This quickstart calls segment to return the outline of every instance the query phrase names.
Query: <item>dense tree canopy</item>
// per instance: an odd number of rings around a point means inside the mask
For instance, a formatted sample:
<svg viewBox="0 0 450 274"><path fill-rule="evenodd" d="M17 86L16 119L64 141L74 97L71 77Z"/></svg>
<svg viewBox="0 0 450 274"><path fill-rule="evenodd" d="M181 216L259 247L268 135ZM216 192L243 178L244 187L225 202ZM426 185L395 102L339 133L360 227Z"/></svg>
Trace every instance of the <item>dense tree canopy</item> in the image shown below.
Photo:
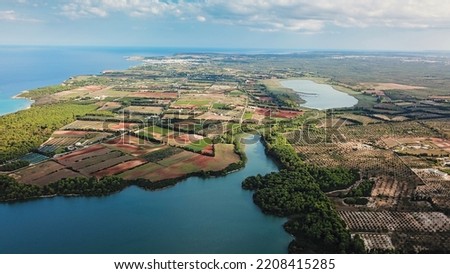
<svg viewBox="0 0 450 274"><path fill-rule="evenodd" d="M105 177L99 180L92 178L71 178L63 179L47 186L41 187L33 185L23 184L19 184L11 177L4 175L0 175L0 201L11 201L31 199L44 196L59 195L73 195L94 196L98 196L110 194L119 191L128 186L129 183L118 177Z"/></svg>
<svg viewBox="0 0 450 274"><path fill-rule="evenodd" d="M77 115L83 115L96 109L96 105L61 104L53 104L55 105L35 106L29 109L0 117L0 163L23 155L38 147L49 138L54 131L73 121Z"/></svg>

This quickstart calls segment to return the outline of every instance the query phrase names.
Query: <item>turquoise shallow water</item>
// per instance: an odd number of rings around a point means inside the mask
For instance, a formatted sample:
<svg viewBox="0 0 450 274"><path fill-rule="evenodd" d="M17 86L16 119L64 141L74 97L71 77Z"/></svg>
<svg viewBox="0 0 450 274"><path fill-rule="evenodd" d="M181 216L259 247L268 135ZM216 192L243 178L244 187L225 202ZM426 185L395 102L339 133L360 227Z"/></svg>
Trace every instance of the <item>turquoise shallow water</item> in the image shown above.
<svg viewBox="0 0 450 274"><path fill-rule="evenodd" d="M318 84L312 81L308 80L286 80L280 82L284 87L292 89L300 94L301 98L307 102L300 106L304 107L321 110L338 108L351 107L357 104L358 100L352 96L334 89L333 87L325 84Z"/></svg>
<svg viewBox="0 0 450 274"><path fill-rule="evenodd" d="M61 197L9 204L0 204L0 253L286 253L288 244L293 239L284 230L282 226L286 219L264 215L252 202L252 192L241 189L241 181L248 176L276 171L278 167L265 155L263 144L259 143L246 145L248 163L244 169L223 177L203 179L194 177L185 180L173 187L153 192L131 187L119 193L105 197L81 197L69 198Z"/></svg>

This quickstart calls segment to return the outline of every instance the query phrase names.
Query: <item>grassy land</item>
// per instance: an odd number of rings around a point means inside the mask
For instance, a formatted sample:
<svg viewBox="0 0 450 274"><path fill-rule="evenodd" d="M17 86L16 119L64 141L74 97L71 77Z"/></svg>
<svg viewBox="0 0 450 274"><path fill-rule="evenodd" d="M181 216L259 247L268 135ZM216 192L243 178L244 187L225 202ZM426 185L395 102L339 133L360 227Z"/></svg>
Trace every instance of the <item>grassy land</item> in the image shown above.
<svg viewBox="0 0 450 274"><path fill-rule="evenodd" d="M211 144L212 142L212 140L208 138L204 138L204 139L196 141L191 144L185 147L189 150L191 150L195 152L201 152L207 146Z"/></svg>
<svg viewBox="0 0 450 274"><path fill-rule="evenodd" d="M163 136L167 136L168 134L172 132L172 130L168 128L164 128L154 125L145 129L147 133L154 134L152 133L161 134Z"/></svg>
<svg viewBox="0 0 450 274"><path fill-rule="evenodd" d="M236 90L229 92L229 96L236 96L236 97L245 94L241 91L239 90Z"/></svg>
<svg viewBox="0 0 450 274"><path fill-rule="evenodd" d="M249 120L253 118L253 113L251 112L247 112L249 111L245 112L244 116L243 117L244 120Z"/></svg>
<svg viewBox="0 0 450 274"><path fill-rule="evenodd" d="M214 109L223 109L227 107L227 104L221 103L214 103L213 106Z"/></svg>
<svg viewBox="0 0 450 274"><path fill-rule="evenodd" d="M209 106L211 102L208 100L194 100L184 99L180 99L175 102L174 105L179 106L186 105L190 105L200 107Z"/></svg>

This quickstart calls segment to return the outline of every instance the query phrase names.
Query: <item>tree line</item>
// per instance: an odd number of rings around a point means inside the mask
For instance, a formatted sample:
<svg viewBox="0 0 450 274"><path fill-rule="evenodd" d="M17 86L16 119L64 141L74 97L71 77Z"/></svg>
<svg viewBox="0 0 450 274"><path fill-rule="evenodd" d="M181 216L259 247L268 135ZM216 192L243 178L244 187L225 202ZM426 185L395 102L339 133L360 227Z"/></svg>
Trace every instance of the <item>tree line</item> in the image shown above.
<svg viewBox="0 0 450 274"><path fill-rule="evenodd" d="M40 187L35 185L23 184L18 183L15 179L6 175L0 175L0 202L24 200L37 198L45 196L64 195L100 196L117 192L125 188L129 184L124 180L117 177L105 177L101 179L80 177L63 179L59 181L46 186Z"/></svg>
<svg viewBox="0 0 450 274"><path fill-rule="evenodd" d="M333 205L324 192L345 187L352 184L357 178L356 171L339 168L322 168L308 165L301 161L294 149L281 134L273 133L265 137L267 152L278 160L282 170L277 173L271 173L264 176L259 175L250 177L244 180L242 184L242 188L255 191L252 199L265 213L285 217L289 217L289 221L284 226L287 231L296 237L290 245L288 250L292 253L317 253L364 253L364 245L359 237L351 237L350 233L336 211Z"/></svg>

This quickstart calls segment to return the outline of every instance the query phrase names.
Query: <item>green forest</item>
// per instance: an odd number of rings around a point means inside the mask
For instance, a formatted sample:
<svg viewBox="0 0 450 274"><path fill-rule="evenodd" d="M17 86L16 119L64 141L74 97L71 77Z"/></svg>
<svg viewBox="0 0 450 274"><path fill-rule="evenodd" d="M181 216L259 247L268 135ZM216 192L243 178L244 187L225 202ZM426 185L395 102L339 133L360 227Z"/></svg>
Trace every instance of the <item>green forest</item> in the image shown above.
<svg viewBox="0 0 450 274"><path fill-rule="evenodd" d="M33 106L32 108L0 117L0 164L12 159L19 157L37 148L50 137L54 131L75 120L76 116L92 112L96 109L96 105L84 105L64 103L41 106Z"/></svg>
<svg viewBox="0 0 450 274"><path fill-rule="evenodd" d="M54 94L63 91L69 90L74 88L75 87L64 85L56 85L52 86L43 87L35 89L34 89L24 93L20 94L19 97L23 97L28 98L34 100L38 99L44 96Z"/></svg>
<svg viewBox="0 0 450 274"><path fill-rule="evenodd" d="M11 201L24 200L38 198L43 196L66 195L100 196L110 194L119 191L129 185L123 179L116 177L105 177L99 180L95 178L73 178L63 179L47 186L41 187L33 185L23 184L19 184L15 179L5 175L0 175L0 202Z"/></svg>
<svg viewBox="0 0 450 274"><path fill-rule="evenodd" d="M255 191L253 198L255 203L266 213L284 217L289 217L289 221L285 225L285 230L297 237L289 246L290 253L364 253L363 243L358 237L352 238L324 191L328 191L343 188L352 184L357 180L357 172L340 168L322 168L309 166L302 162L292 147L282 135L276 134L266 136L268 154L278 159L283 169L277 173L271 173L264 176L259 175L247 178L242 185L244 189Z"/></svg>

